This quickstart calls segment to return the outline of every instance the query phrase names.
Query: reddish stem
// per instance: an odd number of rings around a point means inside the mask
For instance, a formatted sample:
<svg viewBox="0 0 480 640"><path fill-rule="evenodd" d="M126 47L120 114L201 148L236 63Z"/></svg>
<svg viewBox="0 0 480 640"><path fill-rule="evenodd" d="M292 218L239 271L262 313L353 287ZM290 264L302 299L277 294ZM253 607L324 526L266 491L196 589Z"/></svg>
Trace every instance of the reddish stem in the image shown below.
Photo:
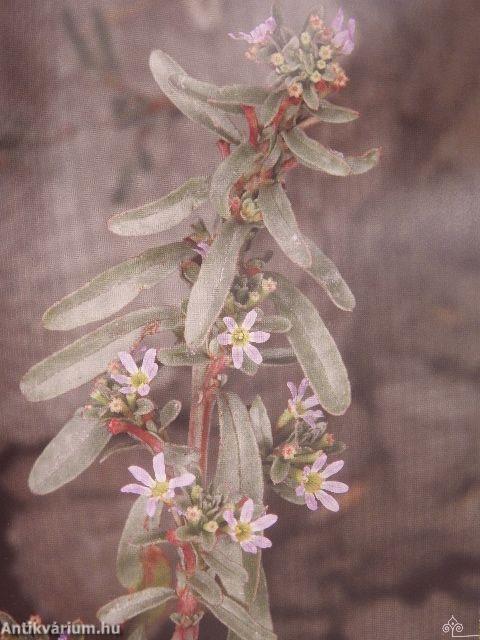
<svg viewBox="0 0 480 640"><path fill-rule="evenodd" d="M148 445L154 453L159 453L164 450L162 441L153 434L131 423L116 419L111 419L107 428L113 435L117 435L121 433L126 433Z"/></svg>
<svg viewBox="0 0 480 640"><path fill-rule="evenodd" d="M225 159L230 155L231 151L231 144L226 141L222 139L220 139L217 143L217 147L221 157L223 161Z"/></svg>
<svg viewBox="0 0 480 640"><path fill-rule="evenodd" d="M284 115L287 110L290 106L300 104L301 98L289 97L284 99L279 108L279 109L272 122L272 124L277 130L280 125Z"/></svg>
<svg viewBox="0 0 480 640"><path fill-rule="evenodd" d="M242 105L242 109L245 115L248 124L249 130L249 142L255 149L258 145L260 131L260 127L256 112L254 107L245 105Z"/></svg>

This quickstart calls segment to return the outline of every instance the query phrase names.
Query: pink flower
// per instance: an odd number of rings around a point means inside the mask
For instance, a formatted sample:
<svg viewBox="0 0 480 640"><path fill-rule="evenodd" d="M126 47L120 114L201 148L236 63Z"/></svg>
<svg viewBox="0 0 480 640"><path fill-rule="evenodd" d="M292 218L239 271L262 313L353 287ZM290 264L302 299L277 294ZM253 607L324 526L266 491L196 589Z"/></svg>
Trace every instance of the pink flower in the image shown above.
<svg viewBox="0 0 480 640"><path fill-rule="evenodd" d="M148 383L155 377L158 371L158 366L155 362L156 354L156 349L147 349L140 370L129 352L119 352L118 356L124 367L131 376L127 376L122 374L111 373L111 378L121 385L120 392L126 394L132 394L137 393L141 396L146 396L150 391L150 387Z"/></svg>
<svg viewBox="0 0 480 640"><path fill-rule="evenodd" d="M262 360L261 352L250 343L265 343L270 337L270 333L262 331L249 332L256 320L258 314L256 310L251 310L246 316L241 326L238 326L235 320L230 317L224 317L223 321L229 330L216 336L218 343L225 346L232 345L232 357L234 368L240 369L242 365L244 352L255 364L261 364Z"/></svg>
<svg viewBox="0 0 480 640"><path fill-rule="evenodd" d="M233 541L240 543L243 550L248 553L256 554L258 549L268 548L272 546L271 540L262 535L257 535L257 533L270 527L277 522L278 516L271 514L264 515L252 522L254 504L252 500L248 499L243 505L241 511L239 521L234 516L233 511L227 509L223 514L224 518L229 526L229 534Z"/></svg>
<svg viewBox="0 0 480 640"><path fill-rule="evenodd" d="M193 248L193 250L203 258L207 256L210 249L210 245L206 242L202 241L196 244Z"/></svg>
<svg viewBox="0 0 480 640"><path fill-rule="evenodd" d="M319 405L318 395L314 394L309 398L302 400L309 385L309 380L304 378L297 389L293 382L287 382L287 385L291 393L292 397L288 402L289 410L292 415L296 418L300 418L312 428L316 428L316 419L323 417L324 415L320 409L312 410L312 408Z"/></svg>
<svg viewBox="0 0 480 640"><path fill-rule="evenodd" d="M337 48L340 49L340 53L347 55L351 54L354 48L354 36L356 27L356 23L353 18L349 19L347 29L343 29L344 19L344 13L342 9L339 9L336 16L331 25L331 27L335 34L332 40L332 44Z"/></svg>
<svg viewBox="0 0 480 640"><path fill-rule="evenodd" d="M344 461L340 460L330 464L321 471L327 460L326 454L321 454L315 461L311 467L305 466L303 470L299 485L296 489L296 496L304 496L306 505L310 510L314 511L318 509L317 499L326 509L336 512L339 510L339 505L336 499L331 496L327 491L334 493L346 493L350 487L342 482L326 480L344 467Z"/></svg>
<svg viewBox="0 0 480 640"><path fill-rule="evenodd" d="M152 478L148 472L142 468L137 466L130 466L128 469L135 479L143 484L129 484L122 487L120 492L143 495L148 497L146 513L149 517L153 517L155 513L158 502L162 501L169 504L175 496L174 488L187 486L195 483L195 476L191 473L186 472L169 480L166 479L164 453L160 453L153 457L153 466L155 478Z"/></svg>
<svg viewBox="0 0 480 640"><path fill-rule="evenodd" d="M240 32L236 34L230 33L227 35L236 40L244 40L250 44L264 44L277 28L276 18L270 17L267 20L256 27L249 33Z"/></svg>

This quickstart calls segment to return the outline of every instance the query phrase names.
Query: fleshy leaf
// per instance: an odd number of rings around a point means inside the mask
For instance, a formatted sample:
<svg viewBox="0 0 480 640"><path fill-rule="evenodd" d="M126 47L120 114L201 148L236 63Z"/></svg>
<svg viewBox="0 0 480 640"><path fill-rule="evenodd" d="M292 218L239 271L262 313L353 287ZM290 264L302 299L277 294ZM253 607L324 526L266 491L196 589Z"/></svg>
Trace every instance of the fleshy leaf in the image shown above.
<svg viewBox="0 0 480 640"><path fill-rule="evenodd" d="M21 382L21 391L31 401L45 400L56 397L89 381L105 371L109 363L117 357L119 351L130 349L134 343L142 337L146 326L154 324L160 328L173 330L181 324L180 312L175 308L164 306L135 311L111 322L82 337L63 349L53 354L34 366L26 373Z"/></svg>
<svg viewBox="0 0 480 640"><path fill-rule="evenodd" d="M222 309L234 278L240 250L247 238L250 231L249 226L239 224L233 220L227 220L222 226L218 236L214 241L207 256L204 260L197 279L192 289L188 303L185 325L185 339L190 348L198 348L205 339L209 331Z"/></svg>
<svg viewBox="0 0 480 640"><path fill-rule="evenodd" d="M278 283L277 289L272 295L272 299L279 313L289 318L292 324L292 328L287 337L306 376L325 410L334 415L342 415L347 409L351 401L350 386L346 369L339 352L333 339L314 306L307 297L285 278L279 274L273 274L274 278Z"/></svg>
<svg viewBox="0 0 480 640"><path fill-rule="evenodd" d="M221 216L228 219L230 215L229 196L231 189L236 182L245 175L252 171L253 166L260 156L253 148L250 144L245 143L238 146L232 152L218 167L212 177L210 191L210 198Z"/></svg>
<svg viewBox="0 0 480 640"><path fill-rule="evenodd" d="M174 88L168 79L173 76L188 76L184 71L170 56L159 50L151 52L150 59L150 68L157 83L165 94L177 107L182 113L192 120L206 127L224 139L237 144L241 142L241 135L235 126L221 110L211 105L205 103Z"/></svg>
<svg viewBox="0 0 480 640"><path fill-rule="evenodd" d="M91 465L107 444L111 436L104 423L83 416L80 408L47 446L36 461L31 471L28 483L32 492L39 495L50 493L79 476L86 469Z"/></svg>
<svg viewBox="0 0 480 640"><path fill-rule="evenodd" d="M297 359L295 353L290 347L273 347L271 348L266 348L261 350L263 360L262 364L265 366L275 366L277 365L282 366L297 363Z"/></svg>
<svg viewBox="0 0 480 640"><path fill-rule="evenodd" d="M189 470L197 465L199 460L199 453L194 449L187 446L166 442L164 445L165 460L166 464L175 467L175 469L185 470Z"/></svg>
<svg viewBox="0 0 480 640"><path fill-rule="evenodd" d="M153 248L134 258L126 261L104 272L96 277L90 282L61 300L47 310L43 317L44 326L49 329L60 330L67 330L106 318L121 309L130 302L135 299L142 290L154 286L177 270L180 262L194 255L192 248L183 243L173 243L165 246Z"/></svg>
<svg viewBox="0 0 480 640"><path fill-rule="evenodd" d="M207 363L209 360L208 356L204 353L200 352L193 353L187 349L185 345L176 345L176 346L161 350L157 354L157 360L165 366L171 366L175 367L180 366L195 366L195 365Z"/></svg>
<svg viewBox="0 0 480 640"><path fill-rule="evenodd" d="M166 427L174 421L178 416L182 408L181 402L177 400L170 400L163 406L159 414L160 423L162 427Z"/></svg>
<svg viewBox="0 0 480 640"><path fill-rule="evenodd" d="M206 603L208 607L215 617L237 635L240 640L276 640L277 636L271 631L253 619L244 607L237 603L229 597L225 597L221 605L213 605Z"/></svg>
<svg viewBox="0 0 480 640"><path fill-rule="evenodd" d="M320 104L318 93L314 87L310 82L304 89L303 94L303 99L307 105L312 111L317 112Z"/></svg>
<svg viewBox="0 0 480 640"><path fill-rule="evenodd" d="M204 558L209 567L214 570L217 575L220 579L225 589L228 591L228 585L237 582L244 585L248 580L248 576L247 572L240 562L236 562L231 558L231 554L224 553L218 544L208 553L204 554Z"/></svg>
<svg viewBox="0 0 480 640"><path fill-rule="evenodd" d="M287 145L300 163L312 169L323 171L331 175L340 176L346 176L352 173L351 168L342 154L325 147L318 142L308 137L298 126L291 130L282 134Z"/></svg>
<svg viewBox="0 0 480 640"><path fill-rule="evenodd" d="M350 167L352 174L359 175L368 172L378 164L380 158L381 150L377 148L371 150L360 156L349 156L345 158L346 161Z"/></svg>
<svg viewBox="0 0 480 640"><path fill-rule="evenodd" d="M214 605L220 605L222 601L222 592L219 586L213 577L204 571L199 571L197 570L193 576L188 580L196 593L208 603Z"/></svg>
<svg viewBox="0 0 480 640"><path fill-rule="evenodd" d="M321 100L318 110L313 114L320 120L327 123L340 124L347 123L356 120L360 115L357 111L336 105L326 100Z"/></svg>
<svg viewBox="0 0 480 640"><path fill-rule="evenodd" d="M299 229L288 198L283 187L278 183L259 188L258 205L263 214L263 219L268 230L282 250L294 263L306 269L310 267L312 263L312 257L309 249Z"/></svg>
<svg viewBox="0 0 480 640"><path fill-rule="evenodd" d="M183 74L170 77L170 83L174 89L185 92L197 98L202 101L213 104L225 110L236 113L243 113L241 106L246 105L252 106L262 104L269 94L268 90L258 87L252 87L240 85L235 85L219 87L212 84L200 81Z"/></svg>
<svg viewBox="0 0 480 640"><path fill-rule="evenodd" d="M153 234L165 231L179 224L185 219L198 207L208 199L210 182L210 178L202 177L195 177L190 179L184 184L169 194L155 201L134 209L119 213L110 218L108 222L109 229L116 234L124 236L137 236Z"/></svg>
<svg viewBox="0 0 480 640"><path fill-rule="evenodd" d="M121 624L136 616L152 609L163 605L177 596L173 589L162 587L153 587L127 595L122 596L103 606L97 613L98 618L105 624Z"/></svg>
<svg viewBox="0 0 480 640"><path fill-rule="evenodd" d="M149 518L146 513L147 502L148 498L144 496L139 496L134 503L129 513L122 533L117 552L116 568L117 576L119 581L125 589L137 589L141 587L144 576L144 570L141 557L142 550L135 543L141 537L153 532L158 532L163 503L159 502L154 518Z"/></svg>
<svg viewBox="0 0 480 640"><path fill-rule="evenodd" d="M283 101L287 95L285 91L281 91L276 93L270 93L269 95L261 106L259 116L260 116L260 120L264 126L269 125L272 121L277 113Z"/></svg>
<svg viewBox="0 0 480 640"><path fill-rule="evenodd" d="M248 412L244 404L237 395L230 393L218 393L218 409L220 425L220 445L214 484L218 491L230 495L247 495L256 503L260 505L263 501L263 493L264 489L263 480L262 464L257 443Z"/></svg>
<svg viewBox="0 0 480 640"><path fill-rule="evenodd" d="M291 325L290 321L286 318L281 316L275 315L265 315L262 319L255 323L255 330L259 330L264 331L271 333L287 333L291 329Z"/></svg>
<svg viewBox="0 0 480 640"><path fill-rule="evenodd" d="M260 396L257 394L250 408L249 413L251 422L260 451L265 454L271 450L273 446L272 427L266 408Z"/></svg>
<svg viewBox="0 0 480 640"><path fill-rule="evenodd" d="M274 484L278 484L284 481L287 477L290 470L291 462L287 460L280 456L276 456L273 461L270 472L271 479Z"/></svg>

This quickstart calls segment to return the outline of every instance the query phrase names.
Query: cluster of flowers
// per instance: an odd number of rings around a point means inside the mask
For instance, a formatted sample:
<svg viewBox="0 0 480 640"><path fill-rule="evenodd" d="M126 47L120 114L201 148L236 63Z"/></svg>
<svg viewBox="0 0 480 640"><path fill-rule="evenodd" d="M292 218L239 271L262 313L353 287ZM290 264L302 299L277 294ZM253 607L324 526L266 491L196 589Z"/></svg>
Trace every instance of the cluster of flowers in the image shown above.
<svg viewBox="0 0 480 640"><path fill-rule="evenodd" d="M289 95L295 98L307 97L306 88L314 87L317 92L324 96L332 90L339 90L345 86L348 79L343 69L337 61L339 56L351 54L354 48L355 20L351 18L345 26L344 10L340 9L332 22L328 26L317 13L312 13L299 36L290 34L286 29L280 27L272 16L248 33L229 34L231 38L244 40L251 45L246 54L249 59L259 61L268 61L274 68L273 81L281 82L288 90Z"/></svg>

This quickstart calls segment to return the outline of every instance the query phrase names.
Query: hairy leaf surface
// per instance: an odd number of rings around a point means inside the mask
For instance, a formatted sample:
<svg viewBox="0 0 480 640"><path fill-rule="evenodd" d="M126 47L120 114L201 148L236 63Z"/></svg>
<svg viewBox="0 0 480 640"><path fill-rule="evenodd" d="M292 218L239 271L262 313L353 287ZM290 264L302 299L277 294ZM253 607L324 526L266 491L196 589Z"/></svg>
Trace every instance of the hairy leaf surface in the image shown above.
<svg viewBox="0 0 480 640"><path fill-rule="evenodd" d="M327 148L316 141L308 137L298 126L282 134L286 144L299 161L302 164L312 169L322 171L334 176L346 176L353 172L351 168L342 154Z"/></svg>
<svg viewBox="0 0 480 640"><path fill-rule="evenodd" d="M172 589L161 587L153 587L127 595L122 596L103 606L97 613L98 618L105 624L121 624L134 617L147 611L165 604L170 600L176 597L175 593Z"/></svg>
<svg viewBox="0 0 480 640"><path fill-rule="evenodd" d="M210 197L218 212L223 217L227 219L230 215L229 194L234 184L243 176L252 170L254 163L258 160L260 156L250 144L245 143L238 146L232 152L217 168L212 177L210 191Z"/></svg>

